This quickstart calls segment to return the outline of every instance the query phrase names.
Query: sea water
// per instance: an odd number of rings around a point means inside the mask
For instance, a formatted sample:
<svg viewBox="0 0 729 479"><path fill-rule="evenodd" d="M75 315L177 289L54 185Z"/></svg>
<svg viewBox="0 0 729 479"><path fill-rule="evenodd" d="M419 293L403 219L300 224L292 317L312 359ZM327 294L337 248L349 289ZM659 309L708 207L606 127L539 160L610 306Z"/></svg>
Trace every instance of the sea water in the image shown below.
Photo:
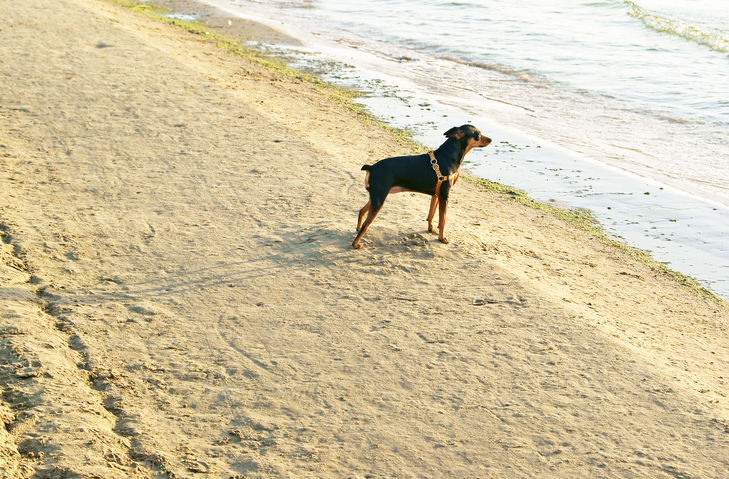
<svg viewBox="0 0 729 479"><path fill-rule="evenodd" d="M331 0L204 0L235 15L264 23L300 39L294 64L315 70L331 82L365 91L362 101L373 113L394 126L411 129L420 142L435 147L443 140L442 131L469 121L495 140L491 147L469 153L467 167L473 174L526 191L533 198L566 207L590 209L612 235L647 252L673 269L692 276L719 295L729 298L729 39L729 2L722 0L551 1L545 0L359 0L353 3Z"/></svg>

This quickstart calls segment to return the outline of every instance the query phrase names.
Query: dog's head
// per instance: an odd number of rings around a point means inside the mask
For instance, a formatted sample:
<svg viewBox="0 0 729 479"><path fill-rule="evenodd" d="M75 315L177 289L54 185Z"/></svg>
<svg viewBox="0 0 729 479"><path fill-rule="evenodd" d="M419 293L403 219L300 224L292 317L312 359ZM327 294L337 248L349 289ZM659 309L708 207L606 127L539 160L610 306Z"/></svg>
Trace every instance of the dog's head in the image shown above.
<svg viewBox="0 0 729 479"><path fill-rule="evenodd" d="M464 146L467 152L468 151L473 148L487 147L492 141L489 137L482 134L475 126L468 124L458 127L454 127L443 134L448 138L452 138L461 142L464 142Z"/></svg>

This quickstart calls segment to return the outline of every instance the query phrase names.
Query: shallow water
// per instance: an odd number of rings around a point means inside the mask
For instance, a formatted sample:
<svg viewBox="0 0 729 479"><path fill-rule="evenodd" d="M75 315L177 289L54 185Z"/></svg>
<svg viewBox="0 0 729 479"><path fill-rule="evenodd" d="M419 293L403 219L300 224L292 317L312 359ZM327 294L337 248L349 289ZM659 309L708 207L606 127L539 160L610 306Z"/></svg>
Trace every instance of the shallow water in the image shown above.
<svg viewBox="0 0 729 479"><path fill-rule="evenodd" d="M296 47L297 66L316 70L330 81L367 92L363 101L375 114L395 126L412 129L420 142L437 147L448 127L471 121L495 140L493 146L470 154L468 167L474 174L527 191L533 198L565 206L591 209L609 232L677 270L695 277L715 292L729 298L729 100L729 3L702 0L567 2L556 3L542 0L479 0L470 2L361 0L354 6L331 0L252 1L205 0L231 13L276 27L301 40L305 47Z"/></svg>

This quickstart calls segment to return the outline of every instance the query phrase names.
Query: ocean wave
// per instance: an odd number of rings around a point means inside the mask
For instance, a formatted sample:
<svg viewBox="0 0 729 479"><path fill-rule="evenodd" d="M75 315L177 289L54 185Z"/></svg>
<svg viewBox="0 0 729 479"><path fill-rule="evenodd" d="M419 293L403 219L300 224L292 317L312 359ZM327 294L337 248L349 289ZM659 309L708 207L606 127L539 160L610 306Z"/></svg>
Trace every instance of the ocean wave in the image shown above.
<svg viewBox="0 0 729 479"><path fill-rule="evenodd" d="M729 53L729 34L714 29L699 25L689 23L676 19L668 18L654 13L650 13L634 3L630 1L624 1L629 8L628 15L641 20L647 27L658 32L672 34L705 46L715 51L723 53Z"/></svg>
<svg viewBox="0 0 729 479"><path fill-rule="evenodd" d="M528 71L514 69L503 65L478 62L472 62L448 55L440 57L444 60L481 69L495 72L510 76L527 83L531 83L536 81L535 77L527 72Z"/></svg>

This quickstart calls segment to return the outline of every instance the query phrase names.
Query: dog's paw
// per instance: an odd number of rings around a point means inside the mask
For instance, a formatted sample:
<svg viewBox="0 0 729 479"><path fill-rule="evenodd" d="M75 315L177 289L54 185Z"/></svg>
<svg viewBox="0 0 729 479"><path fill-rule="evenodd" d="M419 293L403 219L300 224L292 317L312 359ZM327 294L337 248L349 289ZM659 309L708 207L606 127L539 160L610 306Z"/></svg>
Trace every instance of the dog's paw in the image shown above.
<svg viewBox="0 0 729 479"><path fill-rule="evenodd" d="M442 236L440 237L439 238L439 239L442 243L447 244L449 243L449 241L446 237Z"/></svg>

